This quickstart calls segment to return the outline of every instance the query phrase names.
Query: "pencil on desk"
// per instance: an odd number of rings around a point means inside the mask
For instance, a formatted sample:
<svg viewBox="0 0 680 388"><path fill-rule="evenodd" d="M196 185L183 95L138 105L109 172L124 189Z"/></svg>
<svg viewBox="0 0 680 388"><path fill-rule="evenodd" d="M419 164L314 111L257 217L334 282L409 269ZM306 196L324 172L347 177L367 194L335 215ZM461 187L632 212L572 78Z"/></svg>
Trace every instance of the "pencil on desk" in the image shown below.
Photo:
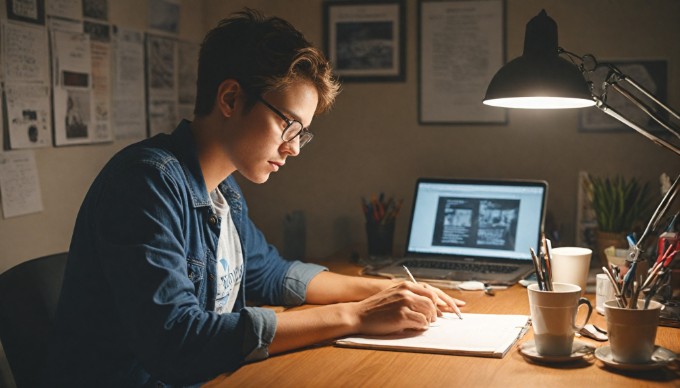
<svg viewBox="0 0 680 388"><path fill-rule="evenodd" d="M418 283L410 271L406 266L407 265L402 265L409 278L413 283L418 284ZM453 306L455 314L459 317L458 318L462 320L463 319L459 309L455 303L455 301L453 305Z"/></svg>

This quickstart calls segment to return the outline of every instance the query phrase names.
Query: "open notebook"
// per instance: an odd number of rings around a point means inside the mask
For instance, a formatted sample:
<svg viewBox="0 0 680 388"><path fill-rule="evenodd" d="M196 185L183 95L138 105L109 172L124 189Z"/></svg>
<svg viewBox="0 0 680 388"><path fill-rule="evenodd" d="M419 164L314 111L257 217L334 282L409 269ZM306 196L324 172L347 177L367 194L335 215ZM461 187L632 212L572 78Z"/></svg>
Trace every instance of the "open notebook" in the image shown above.
<svg viewBox="0 0 680 388"><path fill-rule="evenodd" d="M462 320L452 313L445 313L426 331L409 331L405 333L385 336L357 336L340 339L335 341L336 345L346 347L445 354L499 358L503 357L516 341L524 335L529 325L529 317L524 315L470 314L462 314Z"/></svg>

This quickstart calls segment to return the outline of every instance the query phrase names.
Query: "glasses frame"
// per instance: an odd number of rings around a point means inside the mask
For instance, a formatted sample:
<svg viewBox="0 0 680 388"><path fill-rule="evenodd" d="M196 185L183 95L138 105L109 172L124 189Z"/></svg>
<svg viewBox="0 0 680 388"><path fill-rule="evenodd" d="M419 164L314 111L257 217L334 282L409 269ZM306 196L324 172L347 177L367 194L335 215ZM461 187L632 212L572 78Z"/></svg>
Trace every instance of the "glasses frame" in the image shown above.
<svg viewBox="0 0 680 388"><path fill-rule="evenodd" d="M266 101L263 97L257 95L256 99L268 108L278 116L285 121L287 125L281 134L281 139L285 142L289 142L293 141L297 137L299 137L299 148L301 149L313 139L314 135L306 128L297 120L289 118L285 115L278 109L271 104ZM294 123L298 123L301 129L287 140L286 139L286 134L293 125Z"/></svg>

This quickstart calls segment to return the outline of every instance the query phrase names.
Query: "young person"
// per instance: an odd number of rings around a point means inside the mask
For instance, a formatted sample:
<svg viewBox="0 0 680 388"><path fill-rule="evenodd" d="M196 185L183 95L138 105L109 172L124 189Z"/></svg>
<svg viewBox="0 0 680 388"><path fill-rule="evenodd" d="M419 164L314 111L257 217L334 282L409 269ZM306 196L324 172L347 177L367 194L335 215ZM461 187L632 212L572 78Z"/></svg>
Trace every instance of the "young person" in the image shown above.
<svg viewBox="0 0 680 388"><path fill-rule="evenodd" d="M464 303L427 284L345 276L329 272L321 266L283 259L248 218L248 208L232 175L237 172L254 183L264 183L313 138L308 129L314 116L329 109L339 89L326 59L290 24L279 18L265 18L256 11L246 10L224 20L204 38L200 53L194 122L182 121L172 134L155 136L123 149L103 168L88 192L77 217L56 318L56 331L45 383L50 386L157 386L197 384L244 364L275 354L351 333L386 334L410 329L425 330L441 311L452 311ZM281 305L318 304L316 308L278 313L253 306L245 301Z"/></svg>

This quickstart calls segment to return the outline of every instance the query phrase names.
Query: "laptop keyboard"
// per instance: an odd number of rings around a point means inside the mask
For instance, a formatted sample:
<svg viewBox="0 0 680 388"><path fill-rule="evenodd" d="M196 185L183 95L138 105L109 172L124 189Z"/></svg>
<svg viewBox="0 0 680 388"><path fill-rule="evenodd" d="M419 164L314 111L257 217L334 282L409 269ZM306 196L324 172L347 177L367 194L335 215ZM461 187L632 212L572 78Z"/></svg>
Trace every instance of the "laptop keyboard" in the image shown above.
<svg viewBox="0 0 680 388"><path fill-rule="evenodd" d="M498 273L503 274L515 272L519 268L518 266L486 263L474 263L456 262L437 260L426 260L420 259L418 260L408 260L403 264L410 268L434 269L438 269L454 271L460 271L482 273Z"/></svg>

